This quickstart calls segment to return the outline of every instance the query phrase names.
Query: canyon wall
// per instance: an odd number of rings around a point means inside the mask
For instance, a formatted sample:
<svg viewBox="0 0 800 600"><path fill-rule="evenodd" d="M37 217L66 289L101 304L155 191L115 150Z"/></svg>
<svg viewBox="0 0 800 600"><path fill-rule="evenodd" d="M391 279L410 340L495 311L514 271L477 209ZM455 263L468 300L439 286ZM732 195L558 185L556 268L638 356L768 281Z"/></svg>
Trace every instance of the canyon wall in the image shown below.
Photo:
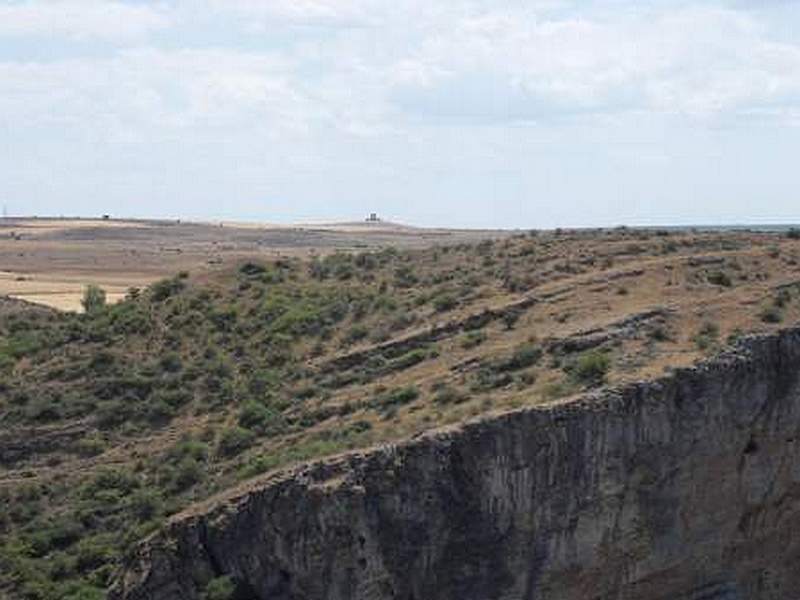
<svg viewBox="0 0 800 600"><path fill-rule="evenodd" d="M235 580L240 600L800 600L800 330L787 330L777 335L750 338L722 356L655 381L588 395L576 401L488 417L401 443L311 464L261 480L174 518L164 530L139 544L109 595L112 600L203 600L206 582L224 574Z"/></svg>

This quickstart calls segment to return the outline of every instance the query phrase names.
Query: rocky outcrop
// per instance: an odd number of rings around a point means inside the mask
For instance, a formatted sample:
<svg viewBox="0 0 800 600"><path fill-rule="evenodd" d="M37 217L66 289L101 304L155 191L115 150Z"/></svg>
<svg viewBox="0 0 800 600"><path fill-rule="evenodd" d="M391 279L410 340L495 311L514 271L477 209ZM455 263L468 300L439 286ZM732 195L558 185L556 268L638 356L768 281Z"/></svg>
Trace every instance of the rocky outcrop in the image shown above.
<svg viewBox="0 0 800 600"><path fill-rule="evenodd" d="M494 416L398 444L324 461L270 477L180 516L138 547L110 595L115 600L200 600L206 581L227 574L238 584L237 598L265 600L535 600L793 600L800 597L800 329L777 335L751 338L721 357L656 381L586 396L577 401Z"/></svg>
<svg viewBox="0 0 800 600"><path fill-rule="evenodd" d="M321 372L338 372L361 366L373 357L388 359L395 358L403 354L457 334L462 331L470 331L482 328L492 321L500 320L510 315L518 315L547 298L553 297L554 293L538 296L527 296L495 309L486 308L480 312L471 314L461 319L452 320L385 342L347 353L334 358L321 365Z"/></svg>

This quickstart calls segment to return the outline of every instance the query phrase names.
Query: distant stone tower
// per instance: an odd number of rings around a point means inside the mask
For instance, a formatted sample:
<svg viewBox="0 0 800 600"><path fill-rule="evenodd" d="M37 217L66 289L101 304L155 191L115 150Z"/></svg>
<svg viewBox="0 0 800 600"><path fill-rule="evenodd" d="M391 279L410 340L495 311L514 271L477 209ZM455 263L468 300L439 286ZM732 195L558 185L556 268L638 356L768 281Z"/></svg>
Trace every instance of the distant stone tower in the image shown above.
<svg viewBox="0 0 800 600"><path fill-rule="evenodd" d="M373 212L367 217L366 222L372 223L376 223L380 222L380 219L377 214Z"/></svg>

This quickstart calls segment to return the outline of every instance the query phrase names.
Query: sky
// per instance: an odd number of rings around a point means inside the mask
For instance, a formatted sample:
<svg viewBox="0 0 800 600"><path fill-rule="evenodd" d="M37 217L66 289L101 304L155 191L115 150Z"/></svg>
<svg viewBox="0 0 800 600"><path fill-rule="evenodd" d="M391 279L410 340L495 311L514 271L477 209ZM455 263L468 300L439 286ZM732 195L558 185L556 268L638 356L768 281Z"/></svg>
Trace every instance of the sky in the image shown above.
<svg viewBox="0 0 800 600"><path fill-rule="evenodd" d="M589 226L800 222L800 1L540 0L192 0L182 1L0 0L0 203L10 215L166 217L251 220L286 223L362 220L370 211L394 221L427 226L531 228Z"/></svg>

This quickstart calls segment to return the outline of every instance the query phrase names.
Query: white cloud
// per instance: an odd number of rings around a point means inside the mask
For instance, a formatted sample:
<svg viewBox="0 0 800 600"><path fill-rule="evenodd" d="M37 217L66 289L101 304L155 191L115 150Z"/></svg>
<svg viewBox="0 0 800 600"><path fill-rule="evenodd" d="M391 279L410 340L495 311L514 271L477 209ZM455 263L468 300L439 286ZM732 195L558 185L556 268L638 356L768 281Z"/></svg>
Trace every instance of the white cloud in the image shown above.
<svg viewBox="0 0 800 600"><path fill-rule="evenodd" d="M800 46L771 41L756 17L729 10L690 7L677 10L588 18L537 19L534 15L524 19L514 11L473 14L445 24L425 37L412 55L395 65L395 96L403 107L442 116L449 113L500 119L541 119L570 112L644 110L706 116L778 102L796 103L800 94Z"/></svg>
<svg viewBox="0 0 800 600"><path fill-rule="evenodd" d="M238 15L242 29L256 23L271 25L255 36L266 48L245 50L229 40L226 47L161 48L141 46L97 56L41 63L0 61L0 105L8 122L29 119L69 123L110 121L136 127L263 127L296 133L333 128L359 135L391 132L448 118L493 122L561 119L566 116L635 112L669 113L704 118L730 114L796 115L800 100L800 44L770 40L768 27L752 12L687 5L671 9L653 5L621 11L618 3L596 3L582 15L567 3L541 2L518 4L464 0L443 4L411 0L402 4L375 0L199 0L195 3L141 5L85 0L59 0L47 3L21 2L0 8L0 35L51 32L74 36L135 36L165 26L178 38L191 34L200 41L214 14ZM270 45L281 22L339 24L343 28Z"/></svg>
<svg viewBox="0 0 800 600"><path fill-rule="evenodd" d="M332 27L367 25L372 22L368 3L363 0L202 0L193 7L195 14L212 13L236 17L245 21L245 29L248 33L267 32L272 25L288 25Z"/></svg>
<svg viewBox="0 0 800 600"><path fill-rule="evenodd" d="M75 39L99 38L111 41L127 41L142 37L154 30L165 28L169 22L167 14L156 5L132 5L117 1L95 0L47 0L41 1L27 0L22 2L14 2L0 5L0 37L11 36L64 36Z"/></svg>

